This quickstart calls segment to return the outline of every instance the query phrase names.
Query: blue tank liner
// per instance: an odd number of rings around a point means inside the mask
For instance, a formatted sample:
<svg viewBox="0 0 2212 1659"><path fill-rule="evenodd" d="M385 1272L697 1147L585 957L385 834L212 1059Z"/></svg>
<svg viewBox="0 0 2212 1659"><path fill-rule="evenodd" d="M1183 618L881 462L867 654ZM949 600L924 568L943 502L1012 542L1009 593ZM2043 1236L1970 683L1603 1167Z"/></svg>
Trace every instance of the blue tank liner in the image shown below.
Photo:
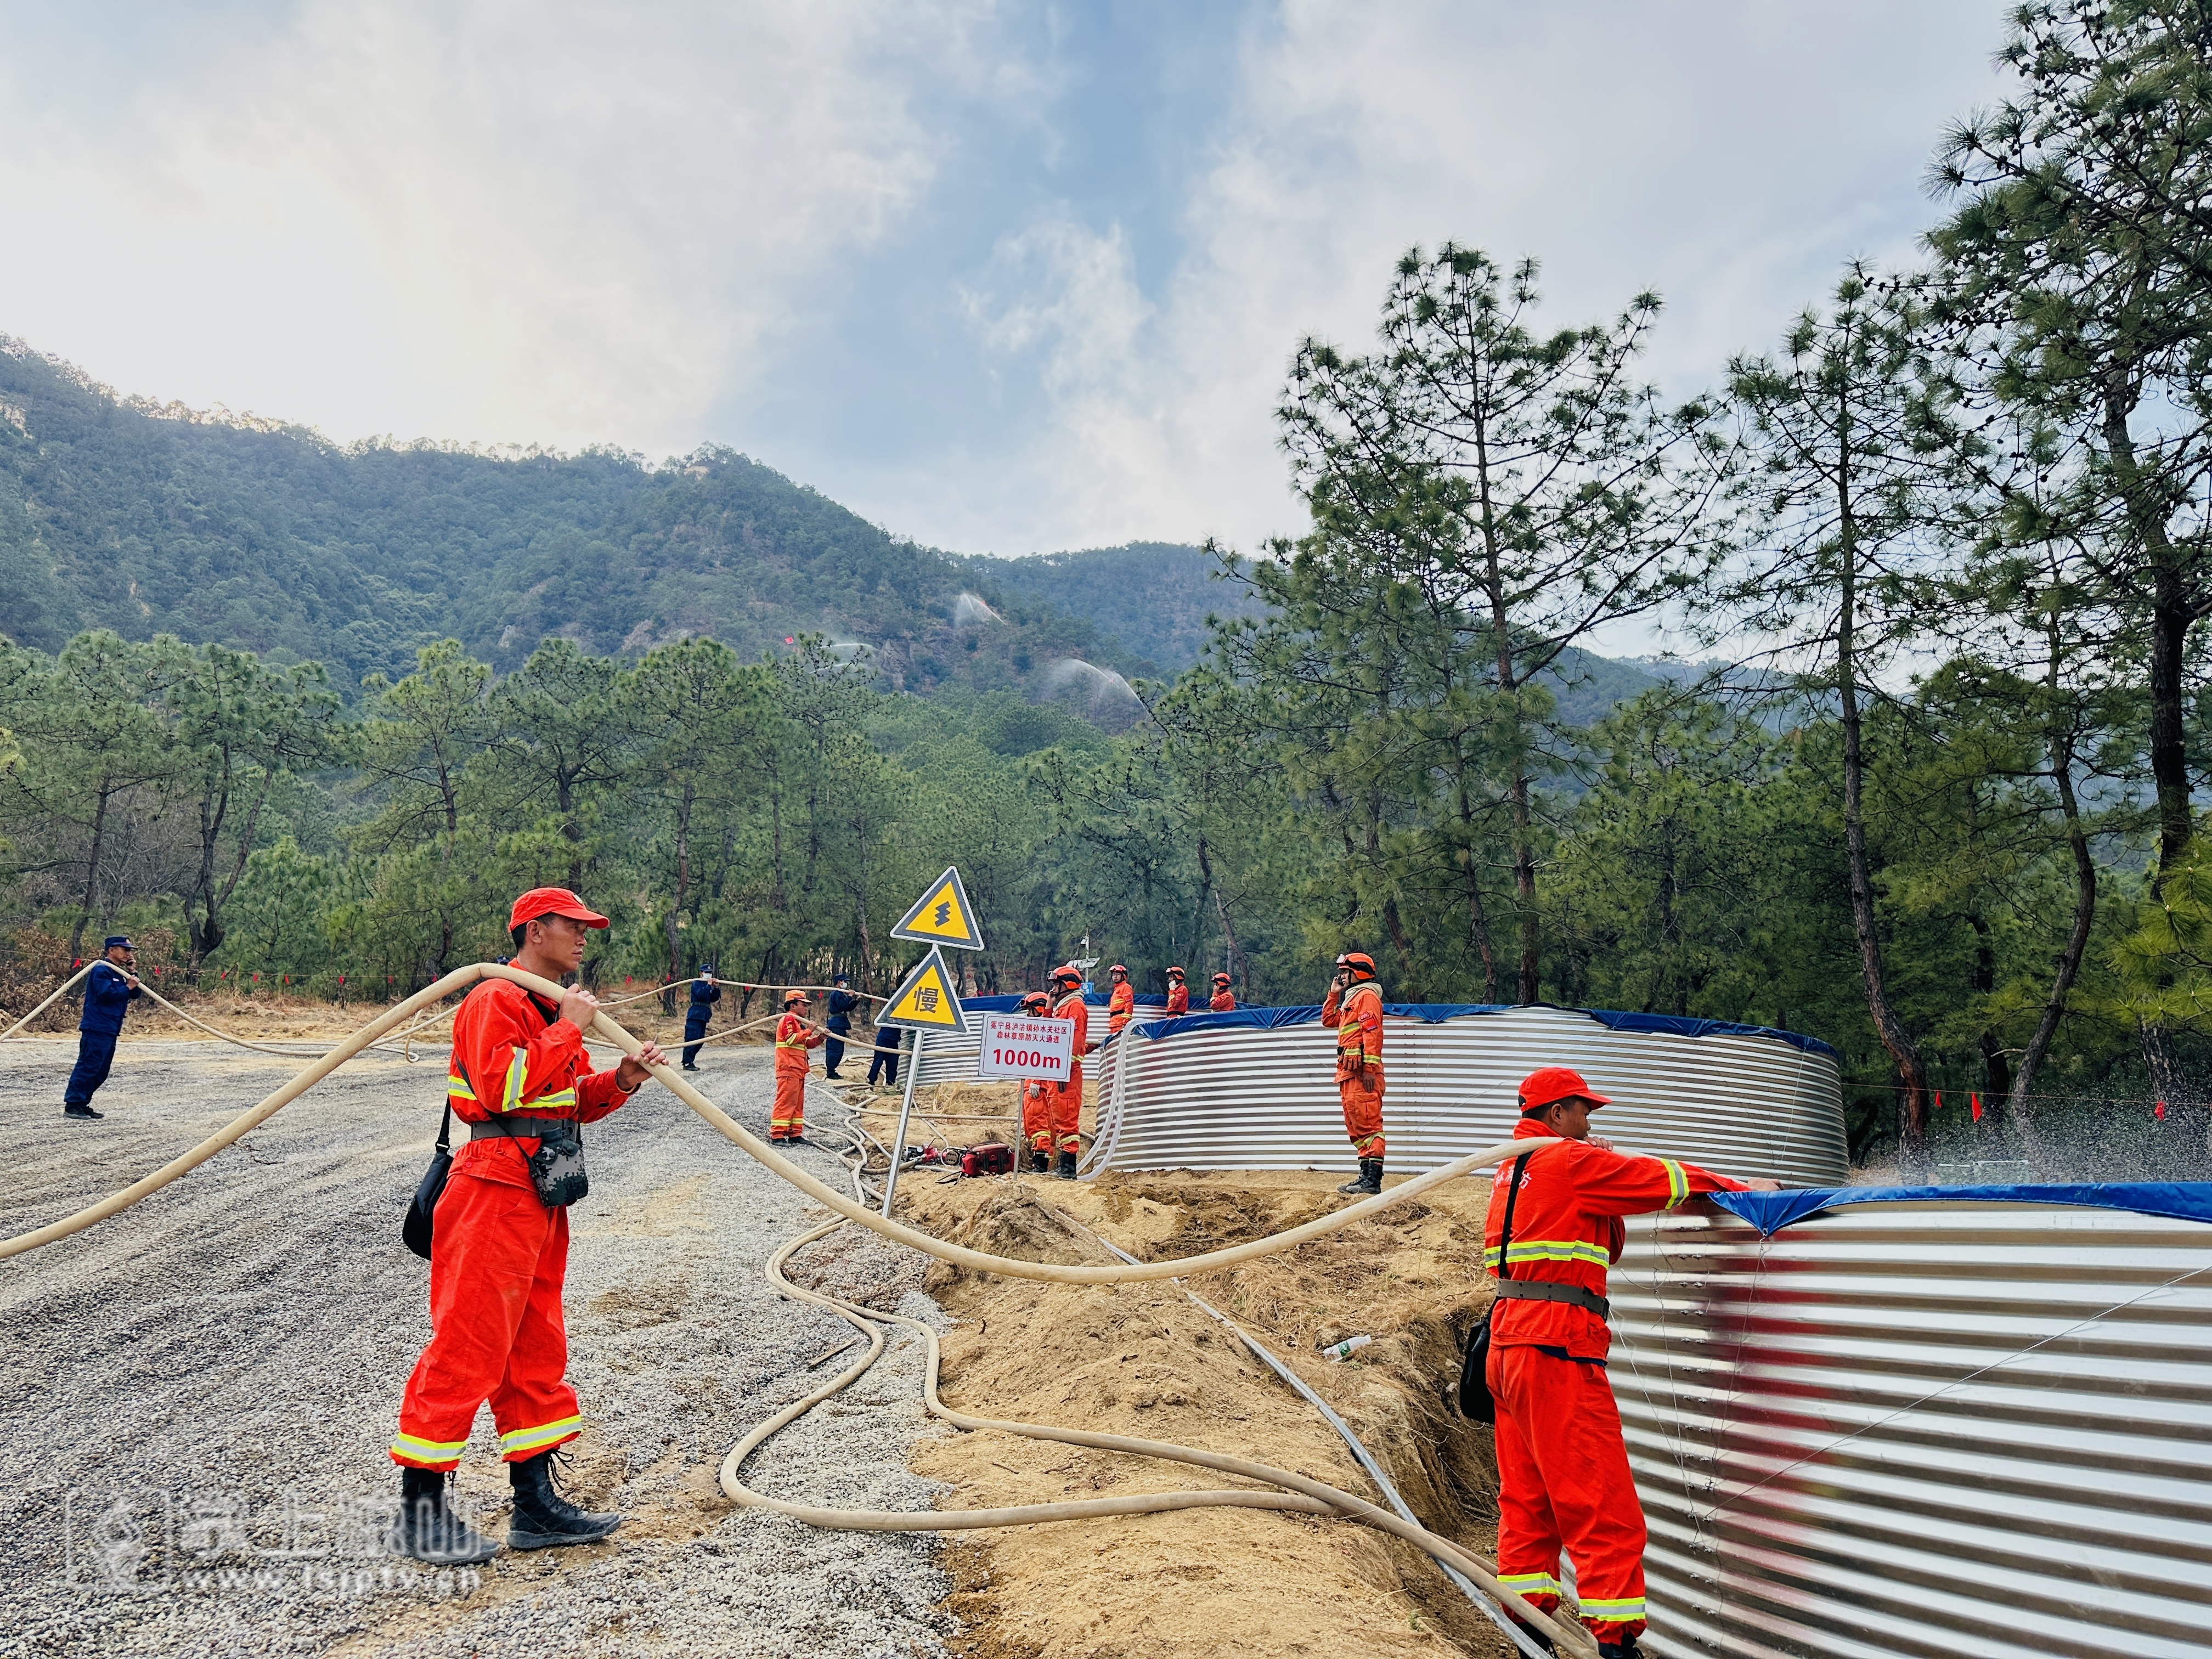
<svg viewBox="0 0 2212 1659"><path fill-rule="evenodd" d="M1796 1222L1844 1205L1929 1200L2027 1203L2104 1208L2185 1220L2212 1222L2212 1182L1867 1188L1787 1190L1775 1193L1724 1191L1708 1194L1711 1200L1753 1225L1766 1237Z"/></svg>
<svg viewBox="0 0 2212 1659"><path fill-rule="evenodd" d="M1011 1012L1018 1011L1021 1002L1020 995L963 997L962 1001L963 1009L984 1012ZM1165 1008L1164 996L1140 994L1135 999L1138 1008ZM1105 994L1094 992L1085 994L1086 1006L1103 1008L1108 1006L1109 997Z"/></svg>
<svg viewBox="0 0 2212 1659"><path fill-rule="evenodd" d="M1835 1056L1837 1050L1817 1038L1781 1030L1699 1018L1606 1011L1563 1009L1559 1012L1579 1013L1615 1030L1670 1034L1695 1038L1711 1035L1767 1037L1812 1053ZM1143 1022L1129 1027L1149 1038L1159 1039L1193 1030L1240 1029L1275 1029L1316 1022L1321 1015L1319 1005L1297 1006L1241 1008L1229 1012L1195 1012L1178 1018ZM1557 1008L1556 1005L1385 1005L1386 1014L1433 1024L1460 1017L1507 1014L1526 1006Z"/></svg>

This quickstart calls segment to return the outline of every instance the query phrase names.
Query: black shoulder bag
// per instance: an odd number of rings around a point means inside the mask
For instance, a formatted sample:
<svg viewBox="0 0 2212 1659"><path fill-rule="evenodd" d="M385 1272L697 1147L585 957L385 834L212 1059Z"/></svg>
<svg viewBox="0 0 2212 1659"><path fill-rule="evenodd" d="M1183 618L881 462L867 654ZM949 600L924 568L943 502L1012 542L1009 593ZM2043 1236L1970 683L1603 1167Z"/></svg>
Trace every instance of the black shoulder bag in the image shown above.
<svg viewBox="0 0 2212 1659"><path fill-rule="evenodd" d="M1495 1298L1467 1339L1457 1389L1457 1408L1465 1418L1480 1422L1495 1422L1496 1405L1486 1379L1487 1361L1491 1351L1492 1322L1497 1305ZM1510 1247L1518 1192L1528 1164L1534 1152L1534 1148L1516 1158L1509 1181L1507 1202L1501 1226L1500 1256L1498 1275L1501 1279L1510 1278Z"/></svg>
<svg viewBox="0 0 2212 1659"><path fill-rule="evenodd" d="M402 1224L402 1238L407 1248L420 1257L428 1260L431 1253L433 1213L447 1183L452 1162L450 1130L452 1113L449 1099L435 1144L433 1158L414 1194Z"/></svg>

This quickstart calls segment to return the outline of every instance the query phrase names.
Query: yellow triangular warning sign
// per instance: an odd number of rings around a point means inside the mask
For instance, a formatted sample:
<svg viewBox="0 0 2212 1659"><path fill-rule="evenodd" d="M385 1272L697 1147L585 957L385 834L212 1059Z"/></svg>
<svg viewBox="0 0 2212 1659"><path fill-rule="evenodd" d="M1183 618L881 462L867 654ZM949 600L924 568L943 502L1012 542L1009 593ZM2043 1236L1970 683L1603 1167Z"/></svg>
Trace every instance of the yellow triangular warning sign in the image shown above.
<svg viewBox="0 0 2212 1659"><path fill-rule="evenodd" d="M953 977L939 952L933 949L903 981L878 1018L878 1023L907 1026L924 1030L964 1033L968 1029L963 1009L953 985Z"/></svg>
<svg viewBox="0 0 2212 1659"><path fill-rule="evenodd" d="M972 906L969 902L957 866L950 866L891 931L891 937L931 945L978 951L985 949Z"/></svg>

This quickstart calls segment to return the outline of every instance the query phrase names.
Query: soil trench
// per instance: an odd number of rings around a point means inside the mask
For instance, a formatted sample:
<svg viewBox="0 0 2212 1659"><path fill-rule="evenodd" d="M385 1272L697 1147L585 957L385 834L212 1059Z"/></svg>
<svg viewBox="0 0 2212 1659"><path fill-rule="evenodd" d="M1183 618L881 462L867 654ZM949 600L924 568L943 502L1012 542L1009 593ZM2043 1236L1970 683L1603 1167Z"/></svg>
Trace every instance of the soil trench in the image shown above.
<svg viewBox="0 0 2212 1659"><path fill-rule="evenodd" d="M957 1587L947 1606L964 1631L951 1646L978 1659L1091 1659L1091 1656L1507 1654L1512 1650L1422 1553L1372 1529L1335 1521L1234 1509L1085 1521L952 1537L943 1559ZM1248 1328L1346 1419L1426 1525L1488 1556L1495 1543L1494 1468L1486 1431L1456 1416L1444 1401L1465 1333L1488 1298L1475 1264L1487 1182L1459 1183L1368 1223L1224 1273L1194 1277L1189 1288ZM1042 1285L931 1264L925 1285L957 1322L944 1345L946 1401L973 1413L1174 1442L1273 1462L1379 1502L1380 1495L1322 1417L1170 1283L1102 1287ZM943 1237L1007 1255L1073 1263L1104 1259L1065 1215L1144 1259L1188 1255L1277 1231L1342 1206L1336 1174L1182 1172L1064 1182L1030 1176L954 1182L903 1176L901 1212ZM1207 1471L985 1431L917 1442L908 1462L916 1473L949 1486L939 1506L975 1507L1243 1484ZM1340 1364L1322 1360L1316 1347L1359 1334L1375 1340Z"/></svg>

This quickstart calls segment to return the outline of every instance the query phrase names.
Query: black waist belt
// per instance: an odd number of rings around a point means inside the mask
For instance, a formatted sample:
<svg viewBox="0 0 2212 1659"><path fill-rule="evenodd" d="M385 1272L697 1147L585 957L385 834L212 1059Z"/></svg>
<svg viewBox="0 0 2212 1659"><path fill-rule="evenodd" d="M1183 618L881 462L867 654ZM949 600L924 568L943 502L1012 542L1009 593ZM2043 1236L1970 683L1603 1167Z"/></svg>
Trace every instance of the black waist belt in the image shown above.
<svg viewBox="0 0 2212 1659"><path fill-rule="evenodd" d="M505 1115L495 1116L488 1121L468 1124L470 1140L493 1139L542 1138L547 1131L544 1126L572 1122L575 1120L539 1115L535 1116Z"/></svg>
<svg viewBox="0 0 2212 1659"><path fill-rule="evenodd" d="M1559 1303L1582 1307L1604 1320L1609 1317L1609 1300L1578 1286L1556 1283L1507 1279L1498 1281L1497 1291L1498 1298Z"/></svg>

